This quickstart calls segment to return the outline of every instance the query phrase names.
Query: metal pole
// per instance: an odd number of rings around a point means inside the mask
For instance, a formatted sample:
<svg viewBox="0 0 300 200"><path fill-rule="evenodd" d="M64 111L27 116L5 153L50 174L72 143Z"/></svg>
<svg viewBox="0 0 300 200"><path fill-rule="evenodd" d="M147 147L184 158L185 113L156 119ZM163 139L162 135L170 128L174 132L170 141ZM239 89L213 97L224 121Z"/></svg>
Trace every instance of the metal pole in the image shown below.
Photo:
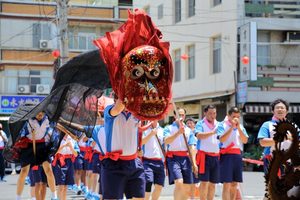
<svg viewBox="0 0 300 200"><path fill-rule="evenodd" d="M57 16L58 28L59 40L60 58L60 67L68 61L69 54L68 41L68 22L67 18L68 10L68 1L70 0L57 0Z"/></svg>

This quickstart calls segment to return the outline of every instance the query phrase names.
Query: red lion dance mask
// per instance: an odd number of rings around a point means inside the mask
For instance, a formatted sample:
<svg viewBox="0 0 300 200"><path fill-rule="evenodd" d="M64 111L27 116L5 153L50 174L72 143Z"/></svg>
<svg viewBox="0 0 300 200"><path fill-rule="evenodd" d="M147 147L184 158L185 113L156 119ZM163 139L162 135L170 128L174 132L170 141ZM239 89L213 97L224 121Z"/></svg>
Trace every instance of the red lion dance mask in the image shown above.
<svg viewBox="0 0 300 200"><path fill-rule="evenodd" d="M167 112L168 106L172 96L171 90L173 75L173 71L172 62L169 53L169 43L161 41L162 35L160 31L155 26L148 15L142 11L137 9L134 13L129 11L129 19L117 30L106 34L106 36L94 41L95 45L100 48L102 57L107 66L112 87L116 94L124 103L126 108L136 117L142 120L162 119Z"/></svg>

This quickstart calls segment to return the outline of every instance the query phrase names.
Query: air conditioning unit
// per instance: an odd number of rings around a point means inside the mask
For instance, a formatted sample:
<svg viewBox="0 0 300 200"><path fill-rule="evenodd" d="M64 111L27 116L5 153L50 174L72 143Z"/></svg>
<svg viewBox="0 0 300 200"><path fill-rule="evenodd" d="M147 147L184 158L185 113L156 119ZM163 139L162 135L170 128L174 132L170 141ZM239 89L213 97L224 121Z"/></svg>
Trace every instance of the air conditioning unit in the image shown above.
<svg viewBox="0 0 300 200"><path fill-rule="evenodd" d="M300 42L300 31L288 31L286 34L286 41L291 42Z"/></svg>
<svg viewBox="0 0 300 200"><path fill-rule="evenodd" d="M49 41L47 40L40 40L39 43L39 48L42 49L50 49L49 45Z"/></svg>
<svg viewBox="0 0 300 200"><path fill-rule="evenodd" d="M45 84L37 84L36 87L36 94L49 94L50 92L50 86Z"/></svg>
<svg viewBox="0 0 300 200"><path fill-rule="evenodd" d="M28 85L18 85L17 92L19 94L29 94L30 92L30 86Z"/></svg>

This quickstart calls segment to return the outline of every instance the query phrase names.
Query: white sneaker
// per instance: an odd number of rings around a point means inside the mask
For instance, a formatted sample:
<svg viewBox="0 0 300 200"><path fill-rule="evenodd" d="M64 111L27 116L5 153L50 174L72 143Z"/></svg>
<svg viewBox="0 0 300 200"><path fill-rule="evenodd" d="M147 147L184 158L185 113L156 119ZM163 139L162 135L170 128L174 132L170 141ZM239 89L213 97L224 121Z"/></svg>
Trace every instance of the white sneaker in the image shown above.
<svg viewBox="0 0 300 200"><path fill-rule="evenodd" d="M11 174L12 175L16 175L17 174L15 170L13 170Z"/></svg>

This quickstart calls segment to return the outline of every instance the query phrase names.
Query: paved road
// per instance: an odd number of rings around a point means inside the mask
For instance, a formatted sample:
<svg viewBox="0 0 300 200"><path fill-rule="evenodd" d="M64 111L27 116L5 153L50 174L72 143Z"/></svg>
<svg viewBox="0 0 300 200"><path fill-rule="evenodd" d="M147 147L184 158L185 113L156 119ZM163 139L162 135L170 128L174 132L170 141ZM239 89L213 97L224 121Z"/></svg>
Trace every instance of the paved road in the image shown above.
<svg viewBox="0 0 300 200"><path fill-rule="evenodd" d="M262 172L244 172L244 183L241 184L242 192L243 196L243 200L262 200L264 192L264 180ZM7 182L0 182L0 200L14 200L15 198L16 183L18 175L10 175L6 176ZM166 186L163 191L162 195L161 200L173 200L172 195L174 186L169 186L166 181ZM83 196L79 196L75 195L70 191L68 191L68 200L84 200ZM26 185L24 189L23 195L22 195L24 200L30 200L29 190L29 186ZM221 184L217 186L216 195L216 200L220 200L220 198L222 188ZM48 188L47 193L47 199L51 199L49 197L50 193Z"/></svg>

